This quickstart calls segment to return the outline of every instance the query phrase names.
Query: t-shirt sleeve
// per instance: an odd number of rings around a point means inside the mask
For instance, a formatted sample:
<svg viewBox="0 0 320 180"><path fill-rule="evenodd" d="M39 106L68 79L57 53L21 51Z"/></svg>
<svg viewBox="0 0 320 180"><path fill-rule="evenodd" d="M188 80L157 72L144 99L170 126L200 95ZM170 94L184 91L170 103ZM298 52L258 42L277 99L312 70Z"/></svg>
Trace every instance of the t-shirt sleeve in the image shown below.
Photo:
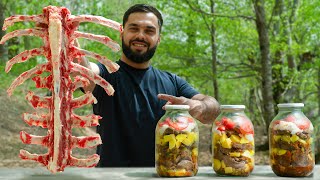
<svg viewBox="0 0 320 180"><path fill-rule="evenodd" d="M185 80L178 76L176 76L176 80L178 93L178 96L182 96L187 98L191 98L195 95L200 93Z"/></svg>

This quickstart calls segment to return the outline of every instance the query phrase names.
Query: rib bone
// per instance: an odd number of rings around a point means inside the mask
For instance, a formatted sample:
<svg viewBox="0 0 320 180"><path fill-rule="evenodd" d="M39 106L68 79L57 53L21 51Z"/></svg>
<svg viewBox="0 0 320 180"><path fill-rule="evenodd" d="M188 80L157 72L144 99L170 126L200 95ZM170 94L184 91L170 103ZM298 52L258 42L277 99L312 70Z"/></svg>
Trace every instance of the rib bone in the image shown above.
<svg viewBox="0 0 320 180"><path fill-rule="evenodd" d="M22 15L12 16L6 19L3 25L2 29L4 32L7 28L7 27L11 26L16 22L28 21L32 21L40 23L47 24L47 22L45 18L44 19L42 14L39 15L32 15L30 16L26 15Z"/></svg>
<svg viewBox="0 0 320 180"><path fill-rule="evenodd" d="M47 96L36 95L34 92L29 91L26 96L32 107L38 110L38 108L46 109L45 113L23 113L23 119L29 126L36 126L48 129L46 136L40 136L29 134L24 131L20 131L20 137L23 143L41 145L47 148L48 152L44 154L32 154L25 150L20 150L20 159L33 160L45 165L49 171L53 173L63 171L65 167L69 166L86 167L94 167L99 161L99 156L95 154L85 159L79 159L72 156L72 148L92 148L102 143L99 135L84 137L78 137L72 136L72 128L77 127L81 128L99 125L100 116L92 114L84 116L80 116L73 113L74 109L97 102L96 98L89 91L84 95L77 98L73 98L73 92L80 87L85 87L89 85L91 81L99 85L104 88L108 95L113 95L114 90L109 83L89 69L73 62L74 60L83 56L91 57L96 59L106 66L110 73L117 71L119 66L105 57L89 51L75 47L76 38L84 38L100 42L106 45L115 51L119 51L120 47L115 41L106 36L90 34L76 31L81 22L90 22L99 24L116 30L122 32L122 26L117 22L98 16L85 15L73 16L67 8L61 7L49 6L44 8L42 14L29 16L23 15L12 16L6 19L3 26L3 30L17 22L30 21L36 23L38 27L10 32L1 39L0 44L4 43L12 38L22 36L36 36L41 37L44 45L42 47L23 51L7 62L5 71L9 72L14 64L28 61L31 58L42 55L47 59L46 63L37 65L29 70L19 75L12 83L6 92L11 96L15 88L25 82L26 80L31 79L35 82L37 88L44 88L49 91L53 95ZM73 79L70 75L74 73L80 73Z"/></svg>
<svg viewBox="0 0 320 180"><path fill-rule="evenodd" d="M44 52L43 48L34 48L36 49L28 50L24 51L11 59L11 60L6 63L6 65L5 72L8 73L11 69L14 64L24 62L31 58L35 56L42 55Z"/></svg>
<svg viewBox="0 0 320 180"><path fill-rule="evenodd" d="M120 48L119 44L114 41L110 38L106 36L90 34L91 33L85 33L76 31L75 30L74 35L72 39L79 38L84 38L89 39L100 42L106 45L112 49L112 50L117 52L118 50L119 52Z"/></svg>

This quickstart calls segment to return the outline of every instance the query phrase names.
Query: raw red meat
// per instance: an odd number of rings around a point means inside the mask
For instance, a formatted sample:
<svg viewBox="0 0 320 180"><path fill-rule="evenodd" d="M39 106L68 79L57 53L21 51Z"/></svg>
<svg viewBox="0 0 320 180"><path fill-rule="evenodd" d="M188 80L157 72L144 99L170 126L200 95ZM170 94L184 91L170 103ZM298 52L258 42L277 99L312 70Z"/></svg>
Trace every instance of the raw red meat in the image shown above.
<svg viewBox="0 0 320 180"><path fill-rule="evenodd" d="M41 97L36 95L31 91L27 94L26 98L34 108L43 108L47 109L47 113L42 114L32 113L24 113L23 118L26 123L31 126L38 126L49 129L46 136L35 136L22 131L20 135L22 142L28 144L36 144L48 147L48 152L44 154L32 154L25 150L20 150L20 157L23 159L38 161L47 167L53 173L63 171L66 166L89 167L93 167L99 162L99 156L95 154L85 159L78 159L72 156L72 148L92 148L102 143L99 135L87 137L76 137L71 135L71 128L78 127L97 126L101 117L94 115L80 116L73 113L73 109L97 102L97 101L90 91L78 98L73 98L73 92L78 88L89 85L89 80L99 85L104 88L108 95L113 95L114 90L110 84L87 68L73 62L74 59L84 56L88 56L96 59L107 67L109 72L114 72L118 70L119 66L115 63L100 55L92 52L81 49L75 46L75 40L78 38L85 38L100 42L108 46L115 51L119 51L120 47L116 42L105 36L91 34L76 31L80 22L90 22L99 24L116 30L121 32L122 28L121 24L99 16L83 15L77 16L71 15L69 10L64 7L49 6L42 9L44 14L27 16L28 15L20 15L12 16L6 19L3 26L3 30L17 22L26 21L32 21L42 26L31 29L18 30L8 33L1 39L0 44L14 37L21 36L37 36L43 39L44 46L22 52L7 62L5 71L9 72L12 66L17 63L22 63L35 56L46 56L47 62L43 64L39 64L35 67L23 73L15 79L7 91L10 96L15 88L31 77L35 82L37 88L46 88L52 92L52 96ZM69 75L74 72L81 74L72 79ZM49 75L45 77L40 75L47 71Z"/></svg>

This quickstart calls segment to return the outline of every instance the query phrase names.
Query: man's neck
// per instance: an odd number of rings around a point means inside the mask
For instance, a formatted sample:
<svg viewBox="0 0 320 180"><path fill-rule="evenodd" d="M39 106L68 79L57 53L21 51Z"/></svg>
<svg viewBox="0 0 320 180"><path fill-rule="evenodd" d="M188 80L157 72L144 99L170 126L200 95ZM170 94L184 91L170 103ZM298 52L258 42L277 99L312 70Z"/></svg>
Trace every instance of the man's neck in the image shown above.
<svg viewBox="0 0 320 180"><path fill-rule="evenodd" d="M149 61L142 63L136 63L127 58L126 56L122 55L121 57L121 61L122 61L128 65L134 68L139 69L147 69L150 65L150 61Z"/></svg>

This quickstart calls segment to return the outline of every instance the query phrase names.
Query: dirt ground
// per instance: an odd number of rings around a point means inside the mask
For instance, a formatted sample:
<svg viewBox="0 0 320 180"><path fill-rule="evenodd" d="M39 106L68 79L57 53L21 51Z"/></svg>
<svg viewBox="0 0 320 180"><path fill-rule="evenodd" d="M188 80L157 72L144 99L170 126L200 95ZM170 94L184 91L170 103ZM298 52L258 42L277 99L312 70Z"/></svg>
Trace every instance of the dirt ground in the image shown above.
<svg viewBox="0 0 320 180"><path fill-rule="evenodd" d="M5 90L0 89L0 104L1 102L0 111L0 144L1 142L0 151L0 167L32 167L41 166L37 163L32 161L28 161L22 160L18 156L20 149L25 149L31 152L36 153L43 153L47 150L39 146L33 145L26 145L21 142L19 135L20 131L23 130L30 133L38 135L44 135L46 132L46 130L39 127L30 127L23 121L21 117L24 112L33 112L33 111L25 99L19 98L13 96L9 99L5 91ZM207 125L199 124L199 131L200 135L199 142L199 166L211 166L211 152L210 148L211 138L211 125ZM268 152L256 152L255 157L255 164L268 164ZM75 149L72 153L81 158L95 153L95 149L81 150ZM94 129L87 128L85 129L75 129L73 134L78 135L86 135L95 134ZM266 137L256 132L255 141L256 145L260 143L260 144L266 141Z"/></svg>

